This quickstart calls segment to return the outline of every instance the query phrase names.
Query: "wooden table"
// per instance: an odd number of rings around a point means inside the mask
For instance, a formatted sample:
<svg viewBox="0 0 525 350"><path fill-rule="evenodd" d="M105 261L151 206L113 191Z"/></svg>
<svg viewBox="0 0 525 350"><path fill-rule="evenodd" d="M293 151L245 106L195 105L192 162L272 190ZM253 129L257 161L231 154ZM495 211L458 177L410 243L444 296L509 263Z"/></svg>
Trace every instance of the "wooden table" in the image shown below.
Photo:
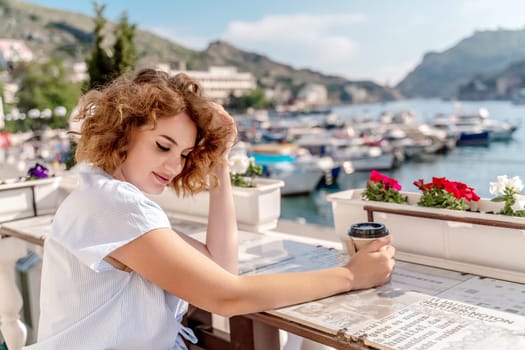
<svg viewBox="0 0 525 350"><path fill-rule="evenodd" d="M391 282L378 288L351 292L281 309L230 318L230 335L223 344L210 343L215 334L212 329L202 324L197 329L207 330L199 334L201 349L279 349L277 330L284 330L338 349L436 349L444 347L459 349L510 349L525 348L525 285L451 270L398 261ZM263 236L243 231L240 236L240 273L247 274L300 271L338 265L346 255L342 251L315 242L276 232L267 232ZM259 250L260 256L253 255L255 248ZM248 247L252 256L244 254Z"/></svg>
<svg viewBox="0 0 525 350"><path fill-rule="evenodd" d="M200 342L191 349L219 349L266 350L279 349L278 330L284 330L338 349L395 349L412 342L414 346L407 349L431 348L432 343L445 345L453 340L462 344L464 338L479 343L464 349L492 349L481 345L481 337L493 344L498 343L498 349L513 348L525 348L525 285L398 261L391 282L380 288L348 293L286 308L229 318L229 334L212 328L211 314L194 308L190 310L185 320L197 333ZM240 232L240 274L253 274L275 272L300 271L337 265L348 258L338 244L276 232L257 233ZM6 239L30 242L36 245L44 241L46 228L51 222L51 216L41 216L0 224L0 234ZM200 239L205 236L201 225L178 222L181 231ZM13 339L6 339L10 350L16 350L20 348Z"/></svg>

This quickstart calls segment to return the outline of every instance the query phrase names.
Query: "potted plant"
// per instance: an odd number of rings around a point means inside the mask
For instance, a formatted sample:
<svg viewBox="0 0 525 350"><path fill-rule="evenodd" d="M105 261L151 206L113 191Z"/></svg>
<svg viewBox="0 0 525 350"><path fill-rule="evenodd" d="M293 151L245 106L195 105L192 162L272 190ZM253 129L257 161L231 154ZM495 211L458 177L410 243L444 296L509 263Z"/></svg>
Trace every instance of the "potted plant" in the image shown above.
<svg viewBox="0 0 525 350"><path fill-rule="evenodd" d="M495 196L497 196L491 200L494 202L503 202L504 206L500 209L499 213L503 215L525 217L525 213L523 200L517 200L517 197L524 187L520 178L516 176L510 179L505 175L497 177L497 182L490 182L489 192Z"/></svg>
<svg viewBox="0 0 525 350"><path fill-rule="evenodd" d="M53 214L64 197L64 194L58 190L61 179L61 176L50 176L47 168L39 163L37 163L27 171L27 175L13 182L4 183L0 184L0 222L2 222L34 216L39 215Z"/></svg>
<svg viewBox="0 0 525 350"><path fill-rule="evenodd" d="M242 145L233 149L229 156L230 176L233 187L233 194L238 226L242 229L259 232L275 228L280 217L281 189L284 185L283 181L271 179L257 178L262 172L262 166L256 165L253 158L248 157ZM164 210L170 214L181 218L199 222L207 223L209 208L209 194L206 190L191 197L179 198L173 189L167 187L161 195L147 195L152 199L156 201Z"/></svg>
<svg viewBox="0 0 525 350"><path fill-rule="evenodd" d="M363 221L377 221L385 224L391 232L398 259L515 281L525 282L525 266L522 262L525 245L525 220L517 215L509 215L504 203L514 206L513 213L520 213L516 197L521 190L519 186L508 189L511 184L501 181L496 193L508 193L492 200L478 197L472 188L463 183L442 178L435 178L427 184L421 180L413 182L420 192L403 192L400 187L389 186L388 191L398 191L399 198L407 198L404 202L384 201L394 195L382 197L377 195L386 182L379 186L381 179L375 174L368 183L366 189L353 189L331 194L328 198L332 205L336 233L343 241L351 224Z"/></svg>
<svg viewBox="0 0 525 350"><path fill-rule="evenodd" d="M400 194L401 186L398 181L383 174L373 169L370 174L370 179L367 183L367 187L363 193L363 198L368 200L384 202L391 203L406 203L408 198Z"/></svg>

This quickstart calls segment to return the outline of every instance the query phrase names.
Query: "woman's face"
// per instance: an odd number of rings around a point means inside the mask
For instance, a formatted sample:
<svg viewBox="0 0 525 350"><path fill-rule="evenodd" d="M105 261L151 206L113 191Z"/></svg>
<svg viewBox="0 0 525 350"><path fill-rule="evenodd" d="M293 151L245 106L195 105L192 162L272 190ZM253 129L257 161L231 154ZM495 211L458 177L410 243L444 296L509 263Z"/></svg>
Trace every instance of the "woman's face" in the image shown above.
<svg viewBox="0 0 525 350"><path fill-rule="evenodd" d="M195 145L197 133L197 128L187 114L182 113L175 116L158 119L156 129L151 124L143 126L133 134L128 148L126 160L115 171L113 176L118 179L132 183L143 192L151 194L158 194L182 171L187 157Z"/></svg>

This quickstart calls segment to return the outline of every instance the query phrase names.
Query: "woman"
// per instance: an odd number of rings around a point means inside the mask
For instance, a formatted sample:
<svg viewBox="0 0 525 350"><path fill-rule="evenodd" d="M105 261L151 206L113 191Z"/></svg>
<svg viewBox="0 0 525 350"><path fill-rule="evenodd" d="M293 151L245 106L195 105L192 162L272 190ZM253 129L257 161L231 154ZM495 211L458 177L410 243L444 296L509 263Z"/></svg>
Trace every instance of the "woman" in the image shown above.
<svg viewBox="0 0 525 350"><path fill-rule="evenodd" d="M80 174L80 184L62 203L55 216L52 231L46 240L43 261L40 320L38 342L27 349L186 349L182 337L195 343L194 333L179 324L189 302L211 312L227 316L267 310L352 290L377 286L388 280L394 265L394 248L389 245L389 238L378 241L367 250L356 254L346 266L311 272L249 276L237 276L237 230L227 158L237 135L234 120L223 108L204 99L197 84L182 74L172 77L165 73L148 69L140 72L131 80L121 77L101 91L90 91L82 99L78 117L82 122L75 158L83 164ZM167 186L173 186L180 195L190 195L208 188L210 194L210 211L205 244L172 230L167 216L157 204L145 197L143 193L158 194Z"/></svg>

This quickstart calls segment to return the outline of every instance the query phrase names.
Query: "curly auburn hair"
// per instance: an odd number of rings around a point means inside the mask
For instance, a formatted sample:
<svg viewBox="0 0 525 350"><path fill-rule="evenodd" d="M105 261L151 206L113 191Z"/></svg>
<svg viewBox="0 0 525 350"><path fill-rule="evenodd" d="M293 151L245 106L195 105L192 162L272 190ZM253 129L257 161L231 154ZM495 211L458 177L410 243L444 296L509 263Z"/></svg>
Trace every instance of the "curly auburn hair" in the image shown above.
<svg viewBox="0 0 525 350"><path fill-rule="evenodd" d="M81 122L80 132L73 132L80 135L76 148L75 157L78 162L86 161L111 174L119 167L126 158L128 145L134 132L143 125L150 124L156 127L158 118L172 117L181 113L186 113L197 127L197 137L195 147L190 153L181 172L170 184L178 194L186 195L200 192L208 187L208 170L221 161L226 148L224 140L228 132L227 127L215 126L211 122L215 112L210 101L203 96L201 87L193 80L183 73L172 76L165 72L149 69L140 70L132 79L125 75L118 78L100 90L90 90L81 98L75 119ZM211 177L211 186L219 185L216 177Z"/></svg>

